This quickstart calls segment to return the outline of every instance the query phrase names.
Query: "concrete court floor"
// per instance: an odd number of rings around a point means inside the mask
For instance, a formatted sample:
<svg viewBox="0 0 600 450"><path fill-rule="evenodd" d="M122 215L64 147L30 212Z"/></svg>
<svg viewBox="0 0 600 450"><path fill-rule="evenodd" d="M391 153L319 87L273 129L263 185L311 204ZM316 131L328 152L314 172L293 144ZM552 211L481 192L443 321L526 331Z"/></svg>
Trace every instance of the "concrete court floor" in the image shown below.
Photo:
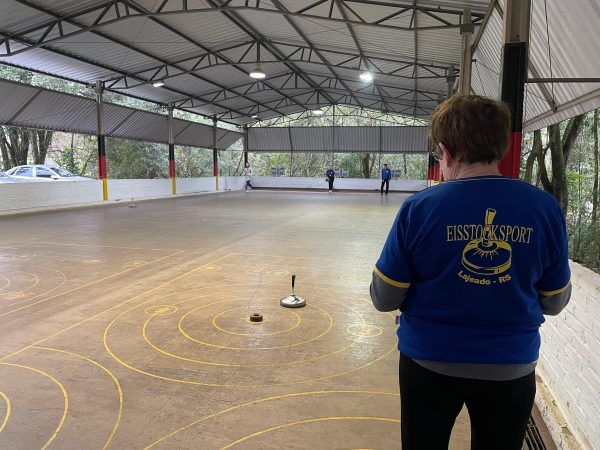
<svg viewBox="0 0 600 450"><path fill-rule="evenodd" d="M400 449L396 338L393 314L376 313L367 294L372 268L404 195L259 192L254 191L141 202L135 210L123 205L0 218L0 449L93 449L97 448L256 449ZM277 306L280 298L289 294L291 273L297 274L297 291L308 299L308 307L294 311ZM455 427L451 449L468 449L469 424L463 411ZM259 311L266 317L262 325L250 324L248 316Z"/></svg>

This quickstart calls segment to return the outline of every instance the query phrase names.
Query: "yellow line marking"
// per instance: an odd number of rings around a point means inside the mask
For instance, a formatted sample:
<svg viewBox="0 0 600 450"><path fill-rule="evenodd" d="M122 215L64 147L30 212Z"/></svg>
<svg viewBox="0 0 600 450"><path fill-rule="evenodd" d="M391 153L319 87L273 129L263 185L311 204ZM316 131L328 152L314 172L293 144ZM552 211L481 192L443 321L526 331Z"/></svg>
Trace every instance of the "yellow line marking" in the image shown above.
<svg viewBox="0 0 600 450"><path fill-rule="evenodd" d="M373 271L378 277L387 283L393 286L403 288L409 288L411 284L412 283L400 282L396 281L384 275L376 266Z"/></svg>
<svg viewBox="0 0 600 450"><path fill-rule="evenodd" d="M316 395L345 394L360 394L373 395L392 396L399 397L399 393L359 390L336 390L332 391L312 391L279 395L278 395L256 400L228 408L219 412L202 417L170 433L155 441L142 450L147 450L155 446L161 442L170 438L175 435L192 427L200 423L236 410L238 410L249 406L276 400L280 400L286 398L293 398L305 396Z"/></svg>
<svg viewBox="0 0 600 450"><path fill-rule="evenodd" d="M26 275L32 276L35 280L34 284L24 290L19 291L23 293L24 293L34 288L40 281L39 277L34 274L30 273L26 273Z"/></svg>
<svg viewBox="0 0 600 450"><path fill-rule="evenodd" d="M123 302L113 306L76 323L24 347L10 354L4 356L0 358L0 362L6 359L16 355L43 342L59 335L93 319L107 312L124 305L144 295L162 287L175 280L170 281L162 284L154 288L137 295ZM145 266L167 258L181 254L183 251L164 256L155 260L148 262ZM115 276L137 269L144 266L139 266L114 275Z"/></svg>
<svg viewBox="0 0 600 450"><path fill-rule="evenodd" d="M255 256L267 258L271 261L273 258L296 259L306 259L318 261L338 261L339 263L339 258L321 258L305 256L285 255L271 255L252 253L247 253L235 252L231 255ZM353 256L353 260L372 260L372 258L365 258L357 257Z"/></svg>
<svg viewBox="0 0 600 450"><path fill-rule="evenodd" d="M97 362L91 359L79 354L63 350L56 349L47 347L38 347L36 346L31 348L62 353L74 356L75 357L83 359L95 365L101 369L105 372L111 377L115 384L118 392L119 398L119 406L117 418L115 425L113 427L108 439L103 447L103 450L107 449L115 434L119 426L121 420L123 407L123 392L119 381L115 375L108 369L104 366Z"/></svg>
<svg viewBox="0 0 600 450"><path fill-rule="evenodd" d="M256 437L270 432L289 427L301 424L312 423L326 421L355 420L361 420L378 421L396 423L400 423L399 419L379 417L359 416L340 416L338 417L328 417L308 419L293 422L269 428L252 434L242 438L226 446L221 448L221 450L225 450L233 447L241 443Z"/></svg>
<svg viewBox="0 0 600 450"><path fill-rule="evenodd" d="M55 378L51 375L41 370L31 367L23 365L3 362L0 362L0 365L3 365L15 367L33 371L44 376L49 379L55 384L59 387L63 395L64 401L64 411L60 421L57 427L52 435L42 448L44 450L49 446L56 437L60 431L65 421L68 411L69 405L69 401L67 392L62 384Z"/></svg>
<svg viewBox="0 0 600 450"><path fill-rule="evenodd" d="M290 331L298 327L302 320L300 316L296 311L290 310L285 311L296 316L296 323L291 327L281 331L265 333L239 333L230 331L220 327L217 323L218 318L227 313L236 310L250 308L247 306L242 306L229 309L220 313L213 317L212 324L215 328L223 332L239 336L267 336L285 333ZM257 309L282 309L278 306L266 305L253 305L252 308ZM246 320L253 325L261 322L250 322L248 318ZM267 321L265 318L262 323ZM181 319L178 326L181 324ZM191 314L189 312L185 315Z"/></svg>
<svg viewBox="0 0 600 450"><path fill-rule="evenodd" d="M167 255L157 259L117 273L100 279L83 285L66 291L41 300L7 312L0 315L2 317L32 306L39 304L63 295L68 294L73 292L93 285L107 280L124 274L129 272L159 261L163 259L171 257L181 253L183 253L183 251L168 255ZM0 361L3 359L2 357Z"/></svg>
<svg viewBox="0 0 600 450"><path fill-rule="evenodd" d="M569 281L566 286L560 289L552 291L539 291L541 295L545 296L546 297L550 297L561 293L565 291L570 286L571 282Z"/></svg>
<svg viewBox="0 0 600 450"><path fill-rule="evenodd" d="M4 400L6 404L6 414L1 424L0 425L0 433L2 432L6 425L10 417L11 413L11 403L9 398L4 392L0 391L0 395Z"/></svg>
<svg viewBox="0 0 600 450"><path fill-rule="evenodd" d="M0 287L0 291L2 291L8 288L11 284L11 280L3 276L0 276L0 279L3 279L7 281L7 284L1 288Z"/></svg>
<svg viewBox="0 0 600 450"><path fill-rule="evenodd" d="M23 303L27 301L31 301L44 296L55 291L64 285L68 281L66 274L58 270L50 268L44 267L40 267L39 270L46 270L55 272L62 276L63 278L60 284L55 287L54 288L37 295L29 298L25 298L17 302L14 302L10 304L0 306L0 309L2 309L17 305ZM10 311L1 315L0 314L0 318L1 316L9 314L13 311ZM22 309L31 305L27 305L19 309ZM36 303L30 304L32 305Z"/></svg>
<svg viewBox="0 0 600 450"><path fill-rule="evenodd" d="M125 247L121 246L112 246L102 245L88 244L66 243L55 242L39 241L33 241L33 242L47 245L68 246L84 247L105 248L109 248L130 250L151 251L174 251L174 249L152 248ZM183 251L181 250L175 250L178 251Z"/></svg>

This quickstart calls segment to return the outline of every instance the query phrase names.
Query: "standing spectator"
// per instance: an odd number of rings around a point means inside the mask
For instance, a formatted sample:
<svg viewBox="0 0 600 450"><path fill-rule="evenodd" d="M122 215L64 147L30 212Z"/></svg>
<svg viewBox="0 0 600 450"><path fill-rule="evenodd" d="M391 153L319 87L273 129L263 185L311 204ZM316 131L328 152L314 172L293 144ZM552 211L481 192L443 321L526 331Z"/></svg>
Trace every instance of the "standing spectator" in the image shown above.
<svg viewBox="0 0 600 450"><path fill-rule="evenodd" d="M381 172L382 181L381 186L381 195L383 195L384 191L384 184L386 188L385 193L387 195L388 195L389 189L389 184L391 177L392 173L387 164L384 164L384 167Z"/></svg>
<svg viewBox="0 0 600 450"><path fill-rule="evenodd" d="M328 181L329 187L329 192L330 194L333 193L333 188L335 176L335 171L331 168L329 168L326 172L326 180Z"/></svg>
<svg viewBox="0 0 600 450"><path fill-rule="evenodd" d="M252 170L249 164L250 163L246 163L244 168L243 171L243 176L245 176L246 182L246 191L248 192L252 190L251 180L252 174Z"/></svg>
<svg viewBox="0 0 600 450"><path fill-rule="evenodd" d="M497 168L509 146L510 112L506 104L474 95L456 95L442 103L433 112L430 123L430 135L435 144L434 157L438 160L445 182L416 193L402 204L373 273L370 296L379 311L401 311L398 333L400 354L399 373L401 408L402 449L446 450L456 418L464 405L469 413L471 425L471 448L475 450L521 450L536 391L535 370L541 344L539 329L546 315L557 315L568 303L571 291L567 236L564 216L556 199L539 189L521 181L501 176Z"/></svg>

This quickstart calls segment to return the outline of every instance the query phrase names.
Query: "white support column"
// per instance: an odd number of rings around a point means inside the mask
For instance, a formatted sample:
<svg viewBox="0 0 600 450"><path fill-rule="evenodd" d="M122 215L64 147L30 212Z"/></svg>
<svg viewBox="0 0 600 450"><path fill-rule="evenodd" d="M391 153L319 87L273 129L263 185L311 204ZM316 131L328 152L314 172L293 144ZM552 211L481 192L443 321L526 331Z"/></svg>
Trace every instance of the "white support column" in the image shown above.
<svg viewBox="0 0 600 450"><path fill-rule="evenodd" d="M472 60L472 52L471 39L474 29L471 19L471 9L466 8L463 14L463 18L461 26L462 44L459 84L459 94L464 94L466 95L470 94L471 82Z"/></svg>

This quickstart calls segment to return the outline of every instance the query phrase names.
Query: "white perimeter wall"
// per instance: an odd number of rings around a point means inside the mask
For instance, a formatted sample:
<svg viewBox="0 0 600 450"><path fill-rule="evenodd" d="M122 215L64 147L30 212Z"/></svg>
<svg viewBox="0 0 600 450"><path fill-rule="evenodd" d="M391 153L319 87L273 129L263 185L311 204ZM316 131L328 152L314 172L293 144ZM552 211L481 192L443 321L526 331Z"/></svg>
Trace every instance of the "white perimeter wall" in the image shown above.
<svg viewBox="0 0 600 450"><path fill-rule="evenodd" d="M570 302L560 315L548 318L542 326L542 341L539 374L552 395L555 403L580 444L587 449L600 449L600 275L576 263L571 263L573 291ZM538 405L560 449L577 448L564 433L560 419L552 421L553 407L552 402L538 401Z"/></svg>
<svg viewBox="0 0 600 450"><path fill-rule="evenodd" d="M328 189L328 184L325 180L325 177L319 178L289 177L264 177L254 176L251 182L254 187L277 188L291 188ZM378 190L381 186L381 180L371 179L336 178L334 182L334 189L342 190L346 189L369 190ZM426 181L422 180L390 180L390 190L414 192L419 191L427 187Z"/></svg>
<svg viewBox="0 0 600 450"><path fill-rule="evenodd" d="M0 214L7 214L21 212L29 212L69 207L103 204L102 191L102 183L97 180L77 182L58 182L0 183ZM152 179L122 180L110 179L108 183L109 202L135 200L166 197L172 197L172 185L170 179ZM216 192L215 177L205 177L203 178L185 178L177 179L177 191L178 195L210 192ZM244 189L245 180L241 177L219 177L219 191Z"/></svg>

